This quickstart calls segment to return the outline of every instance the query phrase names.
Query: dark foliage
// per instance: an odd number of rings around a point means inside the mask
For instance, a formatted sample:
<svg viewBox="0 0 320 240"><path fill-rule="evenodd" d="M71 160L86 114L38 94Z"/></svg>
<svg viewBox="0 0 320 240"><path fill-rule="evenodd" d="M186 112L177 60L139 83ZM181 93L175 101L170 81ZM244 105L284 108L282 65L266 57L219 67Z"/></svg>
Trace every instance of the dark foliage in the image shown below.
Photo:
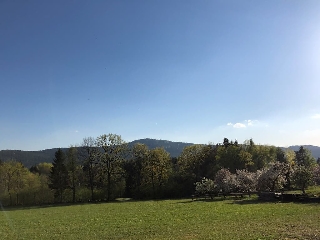
<svg viewBox="0 0 320 240"><path fill-rule="evenodd" d="M50 185L49 183L50 188L55 190L55 195L56 199L60 202L62 202L63 198L63 194L64 190L68 187L68 173L67 169L65 165L65 156L64 152L60 149L58 149L55 154L55 158L53 162L53 166L51 170L51 173L49 177L50 181Z"/></svg>

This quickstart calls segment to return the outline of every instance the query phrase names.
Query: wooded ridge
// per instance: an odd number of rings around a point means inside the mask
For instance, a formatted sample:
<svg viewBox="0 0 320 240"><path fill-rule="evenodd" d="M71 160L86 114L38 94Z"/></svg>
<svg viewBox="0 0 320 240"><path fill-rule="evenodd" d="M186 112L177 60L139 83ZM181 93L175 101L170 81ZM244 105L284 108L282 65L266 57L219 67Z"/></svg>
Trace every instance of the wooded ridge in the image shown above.
<svg viewBox="0 0 320 240"><path fill-rule="evenodd" d="M5 161L12 159L22 163L25 167L30 168L31 166L46 162L51 164L54 158L54 155L58 148L53 148L51 149L42 150L36 151L10 150L0 150L0 160ZM173 141L152 139L148 138L143 139L135 140L129 143L130 148L137 143L139 143L147 145L149 149L154 149L158 147L162 147L169 153L171 157L178 157L182 152L184 147L194 145L194 143L175 142ZM320 157L320 146L304 145L303 146L311 151L313 157L316 159ZM295 151L299 150L300 145L296 145L292 146L287 147ZM65 151L69 148L60 148ZM284 150L285 148L281 148Z"/></svg>

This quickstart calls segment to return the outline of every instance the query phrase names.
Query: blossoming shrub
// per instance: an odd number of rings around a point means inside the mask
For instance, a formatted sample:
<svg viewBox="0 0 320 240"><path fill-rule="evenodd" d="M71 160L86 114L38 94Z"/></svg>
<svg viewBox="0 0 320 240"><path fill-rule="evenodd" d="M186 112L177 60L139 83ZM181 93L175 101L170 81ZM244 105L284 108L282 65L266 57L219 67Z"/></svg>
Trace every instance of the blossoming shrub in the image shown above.
<svg viewBox="0 0 320 240"><path fill-rule="evenodd" d="M215 183L215 187L217 191L222 193L225 195L234 191L237 191L237 187L236 178L235 174L233 174L227 169L222 169L217 172L214 183Z"/></svg>
<svg viewBox="0 0 320 240"><path fill-rule="evenodd" d="M315 184L320 185L320 165L318 165L314 168L313 172L313 176Z"/></svg>
<svg viewBox="0 0 320 240"><path fill-rule="evenodd" d="M246 170L237 170L236 173L236 178L237 190L240 192L247 193L251 194L249 193L256 191L257 181L257 174L253 172L250 172Z"/></svg>
<svg viewBox="0 0 320 240"><path fill-rule="evenodd" d="M257 190L261 192L261 191L265 191L270 192L282 190L287 181L286 176L287 172L288 172L290 167L287 163L273 162L274 163L270 163L268 167L260 171L257 171Z"/></svg>
<svg viewBox="0 0 320 240"><path fill-rule="evenodd" d="M196 182L195 184L196 188L196 194L202 195L209 194L210 194L214 192L214 182L210 179L208 179L204 177L200 182Z"/></svg>

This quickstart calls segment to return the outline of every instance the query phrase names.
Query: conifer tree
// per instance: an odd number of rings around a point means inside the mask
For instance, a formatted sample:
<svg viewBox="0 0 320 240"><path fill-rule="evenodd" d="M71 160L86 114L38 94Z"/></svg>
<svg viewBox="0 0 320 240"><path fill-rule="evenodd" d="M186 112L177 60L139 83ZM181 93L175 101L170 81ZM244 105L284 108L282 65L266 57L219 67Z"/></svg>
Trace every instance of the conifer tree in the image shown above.
<svg viewBox="0 0 320 240"><path fill-rule="evenodd" d="M50 188L55 190L55 195L56 199L59 199L59 202L62 202L64 189L65 190L68 186L68 173L67 169L65 165L65 155L63 151L59 148L55 153L55 159L54 157L53 167L51 168L50 177Z"/></svg>

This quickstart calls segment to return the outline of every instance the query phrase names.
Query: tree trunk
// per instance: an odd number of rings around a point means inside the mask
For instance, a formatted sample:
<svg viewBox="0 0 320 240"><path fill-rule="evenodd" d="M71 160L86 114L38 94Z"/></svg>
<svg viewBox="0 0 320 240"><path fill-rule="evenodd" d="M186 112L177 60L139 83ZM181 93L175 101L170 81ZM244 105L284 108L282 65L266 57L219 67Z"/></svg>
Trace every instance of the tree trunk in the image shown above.
<svg viewBox="0 0 320 240"><path fill-rule="evenodd" d="M10 199L10 204L12 207L12 197L11 193L9 193Z"/></svg>
<svg viewBox="0 0 320 240"><path fill-rule="evenodd" d="M141 182L140 178L140 174L139 173L137 184L137 195L139 200L141 196L140 189Z"/></svg>
<svg viewBox="0 0 320 240"><path fill-rule="evenodd" d="M73 174L73 180L72 178L73 184L73 203L75 203L75 196L76 192L75 179L74 172Z"/></svg>
<svg viewBox="0 0 320 240"><path fill-rule="evenodd" d="M94 201L94 190L93 185L89 186L91 187L91 201Z"/></svg>
<svg viewBox="0 0 320 240"><path fill-rule="evenodd" d="M63 191L64 190L60 189L60 203L62 203L62 193Z"/></svg>
<svg viewBox="0 0 320 240"><path fill-rule="evenodd" d="M305 184L302 185L302 191L304 195L305 193Z"/></svg>
<svg viewBox="0 0 320 240"><path fill-rule="evenodd" d="M75 195L76 191L75 187L73 187L73 203L75 203Z"/></svg>
<svg viewBox="0 0 320 240"><path fill-rule="evenodd" d="M90 163L89 166L89 178L90 182L91 194L91 201L94 201L94 193L93 178L92 167L92 163Z"/></svg>
<svg viewBox="0 0 320 240"><path fill-rule="evenodd" d="M110 197L111 185L110 180L111 182L111 174L108 170L107 177L107 182L108 180L107 185L107 201L110 201Z"/></svg>
<svg viewBox="0 0 320 240"><path fill-rule="evenodd" d="M10 186L8 183L8 190L7 188L10 199L10 204L12 207L12 198L10 190Z"/></svg>
<svg viewBox="0 0 320 240"><path fill-rule="evenodd" d="M152 173L152 180L151 178L152 182L153 196L154 200L155 198L155 188L154 177Z"/></svg>

